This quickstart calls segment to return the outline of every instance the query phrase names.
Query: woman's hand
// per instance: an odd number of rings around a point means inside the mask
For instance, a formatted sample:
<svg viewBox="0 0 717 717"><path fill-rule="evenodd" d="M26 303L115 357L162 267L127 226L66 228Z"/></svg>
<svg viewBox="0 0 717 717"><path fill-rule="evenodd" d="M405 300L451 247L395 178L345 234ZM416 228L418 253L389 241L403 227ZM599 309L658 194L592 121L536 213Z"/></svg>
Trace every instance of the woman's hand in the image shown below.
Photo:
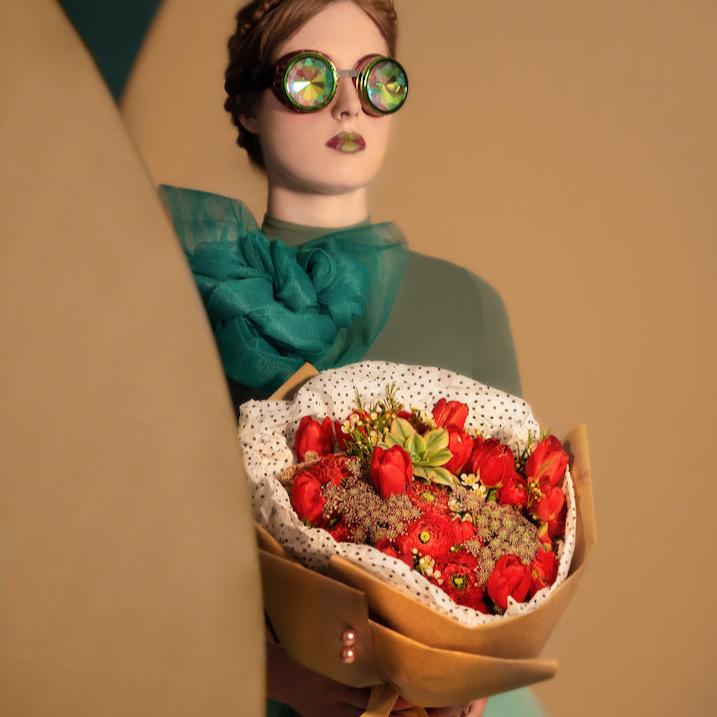
<svg viewBox="0 0 717 717"><path fill-rule="evenodd" d="M485 711L487 703L487 698L483 699L477 700L465 705L452 706L440 708L427 708L426 711L429 717L482 717ZM402 713L414 706L400 698L399 698L391 714L394 717L400 717Z"/></svg>
<svg viewBox="0 0 717 717"><path fill-rule="evenodd" d="M332 680L310 670L292 660L280 646L267 641L267 697L271 699L290 706L303 717L359 717L366 709L370 694L370 689L356 689ZM486 708L487 698L464 705L426 709L428 717L482 717ZM397 717L414 706L399 696L391 715Z"/></svg>
<svg viewBox="0 0 717 717"><path fill-rule="evenodd" d="M322 676L295 662L277 645L267 642L267 697L271 699L290 706L303 717L359 717L367 707L370 693L370 689L356 689Z"/></svg>

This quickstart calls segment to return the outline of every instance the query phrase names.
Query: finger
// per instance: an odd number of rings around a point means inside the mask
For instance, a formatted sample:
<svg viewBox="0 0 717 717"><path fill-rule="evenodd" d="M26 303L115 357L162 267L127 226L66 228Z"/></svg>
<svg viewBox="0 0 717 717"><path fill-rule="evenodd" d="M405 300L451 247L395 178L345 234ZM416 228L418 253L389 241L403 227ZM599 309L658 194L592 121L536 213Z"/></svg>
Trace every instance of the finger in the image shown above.
<svg viewBox="0 0 717 717"><path fill-rule="evenodd" d="M460 715L464 714L464 711L468 705L462 704L464 705L457 705L438 708L432 708L425 710L430 717L460 717Z"/></svg>
<svg viewBox="0 0 717 717"><path fill-rule="evenodd" d="M415 705L407 701L403 697L399 696L394 706L393 711L397 711L409 709L415 707Z"/></svg>
<svg viewBox="0 0 717 717"><path fill-rule="evenodd" d="M471 703L469 711L466 717L483 717L487 706L487 698L483 698L485 699L477 700Z"/></svg>

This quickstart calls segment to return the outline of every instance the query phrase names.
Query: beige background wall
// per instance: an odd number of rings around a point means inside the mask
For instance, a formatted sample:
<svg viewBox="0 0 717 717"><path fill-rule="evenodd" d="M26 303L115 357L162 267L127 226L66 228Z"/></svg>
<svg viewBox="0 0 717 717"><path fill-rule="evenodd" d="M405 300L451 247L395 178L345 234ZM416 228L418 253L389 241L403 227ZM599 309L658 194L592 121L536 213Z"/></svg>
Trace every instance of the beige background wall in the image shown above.
<svg viewBox="0 0 717 717"><path fill-rule="evenodd" d="M415 248L465 264L494 283L508 303L527 398L545 423L562 433L578 420L586 420L591 436L599 544L581 591L546 651L561 658L559 678L537 689L552 715L707 715L715 710L707 676L714 672L715 507L717 500L713 471L715 377L715 243L717 239L717 92L717 3L678 0L449 2L437 13L435 2L399 1L403 27L402 56L416 81L393 158L376 189L374 207L401 223ZM434 68L427 50L432 47L446 62ZM435 106L440 98L457 100L452 106Z"/></svg>
<svg viewBox="0 0 717 717"><path fill-rule="evenodd" d="M712 522L716 500L712 463L715 343L714 320L716 141L717 3L710 0L453 1L397 0L402 27L400 54L412 78L411 99L400 117L388 165L373 190L373 219L390 219L401 225L414 249L466 265L498 287L509 308L526 394L543 423L561 435L577 421L587 421L591 437L599 542L587 579L546 652L562 661L558 679L537 689L551 715L703 715L712 712L707 680L713 670L715 622L712 602L716 581ZM221 110L221 87L198 81L223 68L225 35L237 2L216 1L213 13L192 17L190 41L195 52L171 52L169 40L191 13L192 0L170 0L153 32L126 97L125 116L156 179L239 195L262 217L265 198L262 178L250 172ZM189 87L202 110L186 111L168 134L162 118L162 101Z"/></svg>

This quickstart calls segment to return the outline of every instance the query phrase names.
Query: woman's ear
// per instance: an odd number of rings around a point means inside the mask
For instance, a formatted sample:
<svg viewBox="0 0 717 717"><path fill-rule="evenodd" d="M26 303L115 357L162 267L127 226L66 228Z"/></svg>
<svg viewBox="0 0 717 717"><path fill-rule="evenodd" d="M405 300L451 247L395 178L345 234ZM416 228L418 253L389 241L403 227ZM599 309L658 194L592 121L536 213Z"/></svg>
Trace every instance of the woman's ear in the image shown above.
<svg viewBox="0 0 717 717"><path fill-rule="evenodd" d="M258 117L254 111L248 111L248 112L239 116L239 120L242 126L248 131L256 135L259 135L258 126L259 126Z"/></svg>

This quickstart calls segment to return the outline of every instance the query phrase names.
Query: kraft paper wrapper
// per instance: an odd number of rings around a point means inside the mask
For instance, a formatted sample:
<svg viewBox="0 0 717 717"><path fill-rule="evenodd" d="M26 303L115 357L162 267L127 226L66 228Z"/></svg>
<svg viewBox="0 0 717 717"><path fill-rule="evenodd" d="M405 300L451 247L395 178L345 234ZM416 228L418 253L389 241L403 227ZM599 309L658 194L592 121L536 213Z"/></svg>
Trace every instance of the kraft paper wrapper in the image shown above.
<svg viewBox="0 0 717 717"><path fill-rule="evenodd" d="M374 717L388 714L398 694L410 702L428 707L459 704L549 679L556 673L557 661L536 659L575 591L596 538L586 427L578 424L565 438L575 490L578 516L576 543L571 569L565 581L534 611L470 629L435 611L341 557L331 557L329 576L309 570L289 556L279 542L257 523L265 609L281 645L294 660L330 678L355 687L374 686L372 706L364 715ZM316 370L307 363L270 398L287 400ZM357 659L350 665L340 659L342 631L350 626L357 634Z"/></svg>

